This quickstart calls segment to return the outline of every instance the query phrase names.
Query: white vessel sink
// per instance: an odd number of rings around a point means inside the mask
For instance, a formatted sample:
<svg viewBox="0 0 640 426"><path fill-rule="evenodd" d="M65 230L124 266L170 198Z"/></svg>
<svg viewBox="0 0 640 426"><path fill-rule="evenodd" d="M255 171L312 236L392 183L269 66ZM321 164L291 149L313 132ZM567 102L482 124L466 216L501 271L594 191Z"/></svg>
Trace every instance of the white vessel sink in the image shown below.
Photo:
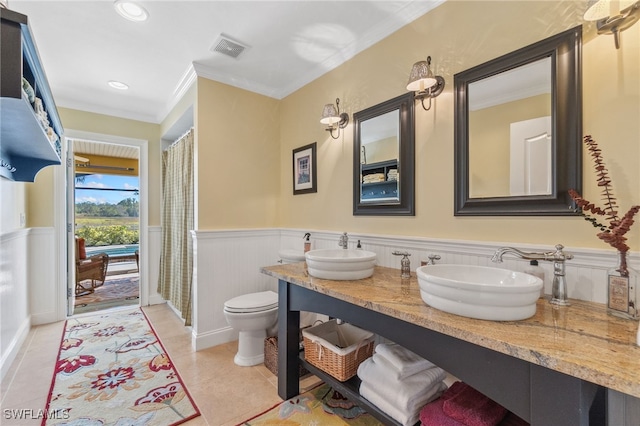
<svg viewBox="0 0 640 426"><path fill-rule="evenodd" d="M532 275L500 268L466 265L452 265L443 264L418 267L417 274L421 296L425 303L437 309L450 313L467 317L486 320L509 321L526 319L534 315L536 311L536 302L539 297L543 284L541 279Z"/></svg>
<svg viewBox="0 0 640 426"><path fill-rule="evenodd" d="M324 279L337 280L356 280L370 277L373 273L376 259L376 253L358 249L343 249L323 249L311 250L305 254L308 272L311 276Z"/></svg>
<svg viewBox="0 0 640 426"><path fill-rule="evenodd" d="M305 254L302 250L288 249L280 249L278 254L283 263L293 263L305 261Z"/></svg>

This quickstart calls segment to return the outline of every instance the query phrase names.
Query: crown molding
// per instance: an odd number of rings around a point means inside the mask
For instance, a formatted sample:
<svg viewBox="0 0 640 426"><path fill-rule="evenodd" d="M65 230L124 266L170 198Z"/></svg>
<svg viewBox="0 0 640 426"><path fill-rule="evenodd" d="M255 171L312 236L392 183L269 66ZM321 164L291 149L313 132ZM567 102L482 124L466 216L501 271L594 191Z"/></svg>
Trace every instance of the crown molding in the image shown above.
<svg viewBox="0 0 640 426"><path fill-rule="evenodd" d="M80 102L62 97L59 97L55 99L57 107L60 107L98 114L116 117L124 119L133 120L155 124L159 124L157 117L152 114L146 114L142 112L136 112L129 110L124 110L120 108L111 108L96 104L89 103L84 101Z"/></svg>

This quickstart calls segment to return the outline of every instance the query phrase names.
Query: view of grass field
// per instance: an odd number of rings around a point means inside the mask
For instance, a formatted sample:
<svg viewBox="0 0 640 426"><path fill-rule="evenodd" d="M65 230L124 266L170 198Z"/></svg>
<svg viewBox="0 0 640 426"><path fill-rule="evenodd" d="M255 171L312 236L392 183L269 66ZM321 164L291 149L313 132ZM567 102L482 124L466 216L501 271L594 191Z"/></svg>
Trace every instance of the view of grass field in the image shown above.
<svg viewBox="0 0 640 426"><path fill-rule="evenodd" d="M77 229L78 228L89 226L93 227L100 226L122 225L127 227L132 228L138 229L138 217L90 217L77 215L75 220Z"/></svg>
<svg viewBox="0 0 640 426"><path fill-rule="evenodd" d="M137 218L76 218L76 236L85 239L86 247L129 244L139 244L139 227ZM121 221L117 219L126 219Z"/></svg>
<svg viewBox="0 0 640 426"><path fill-rule="evenodd" d="M139 243L139 205L137 188L138 184L138 177L133 177L98 175L88 175L77 179L76 192L75 214L76 236L85 239L85 245L89 247L111 245L134 244Z"/></svg>
<svg viewBox="0 0 640 426"><path fill-rule="evenodd" d="M118 212L114 213L116 205L108 204L92 205L86 202L82 204L83 209L76 205L76 215L75 219L77 236L85 239L85 244L89 247L110 245L133 244L139 243L139 227L138 206L136 201L126 212ZM103 214L108 211L109 217Z"/></svg>

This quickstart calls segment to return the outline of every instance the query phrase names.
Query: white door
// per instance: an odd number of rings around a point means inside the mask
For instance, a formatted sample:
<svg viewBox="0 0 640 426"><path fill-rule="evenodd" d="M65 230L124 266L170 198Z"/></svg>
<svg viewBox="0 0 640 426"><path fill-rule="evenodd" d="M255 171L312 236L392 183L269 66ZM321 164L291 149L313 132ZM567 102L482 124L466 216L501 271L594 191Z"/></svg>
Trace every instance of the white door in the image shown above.
<svg viewBox="0 0 640 426"><path fill-rule="evenodd" d="M67 211L66 223L67 239L67 282L61 281L60 286L64 285L67 294L66 309L70 316L74 309L75 297L75 176L74 146L70 139L94 141L119 145L126 145L138 147L139 151L140 207L139 225L140 229L140 256L139 271L140 275L139 300L142 307L149 304L148 250L149 245L148 238L148 189L148 140L128 138L69 129L64 129L67 143L67 175L64 180L66 185ZM60 311L63 311L62 306L65 298L60 298Z"/></svg>
<svg viewBox="0 0 640 426"><path fill-rule="evenodd" d="M66 180L67 210L66 218L67 240L67 313L68 317L74 314L75 296L75 286L76 274L75 261L76 257L75 236L75 166L73 144L73 139L66 138L67 145L66 168Z"/></svg>
<svg viewBox="0 0 640 426"><path fill-rule="evenodd" d="M550 115L538 118L511 123L510 128L510 195L515 196L542 195L551 195L552 179L552 140L551 119Z"/></svg>

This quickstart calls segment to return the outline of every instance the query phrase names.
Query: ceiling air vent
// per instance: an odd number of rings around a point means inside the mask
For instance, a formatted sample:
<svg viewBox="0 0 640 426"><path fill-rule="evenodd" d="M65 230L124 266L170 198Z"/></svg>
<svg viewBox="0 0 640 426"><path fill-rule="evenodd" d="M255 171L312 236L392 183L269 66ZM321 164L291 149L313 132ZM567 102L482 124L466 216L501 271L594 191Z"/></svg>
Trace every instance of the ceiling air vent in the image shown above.
<svg viewBox="0 0 640 426"><path fill-rule="evenodd" d="M217 52L234 58L238 58L248 46L241 43L231 38L224 34L221 34L216 40L210 50L213 52Z"/></svg>

